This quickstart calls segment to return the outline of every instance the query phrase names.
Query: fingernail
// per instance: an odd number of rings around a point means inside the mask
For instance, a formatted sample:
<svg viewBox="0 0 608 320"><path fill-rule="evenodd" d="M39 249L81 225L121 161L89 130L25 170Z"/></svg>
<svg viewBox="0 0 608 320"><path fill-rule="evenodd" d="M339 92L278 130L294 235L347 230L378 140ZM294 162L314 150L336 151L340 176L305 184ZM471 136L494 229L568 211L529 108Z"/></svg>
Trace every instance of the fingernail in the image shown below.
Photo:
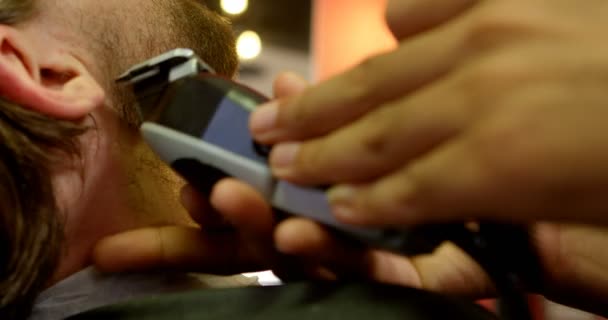
<svg viewBox="0 0 608 320"><path fill-rule="evenodd" d="M356 214L353 208L353 204L357 193L357 188L353 186L343 185L342 186L338 186L331 189L327 192L327 197L329 202L332 207L332 210L335 216L344 219L348 219L352 218Z"/></svg>
<svg viewBox="0 0 608 320"><path fill-rule="evenodd" d="M291 91L295 93L304 90L309 84L306 80L299 75L295 73L291 72L285 72L280 75L281 80L284 84L284 86L288 86L290 90Z"/></svg>
<svg viewBox="0 0 608 320"><path fill-rule="evenodd" d="M272 130L276 125L278 114L279 107L277 101L273 101L266 104L259 106L256 111L252 114L250 128L254 133L259 134L265 133Z"/></svg>
<svg viewBox="0 0 608 320"><path fill-rule="evenodd" d="M356 195L357 191L356 187L347 185L337 186L332 188L327 192L327 196L330 203L335 205L340 204L351 203Z"/></svg>
<svg viewBox="0 0 608 320"><path fill-rule="evenodd" d="M273 168L278 172L282 171L289 168L294 162L297 156L300 149L301 145L300 143L283 143L285 144L280 144L274 147L271 153L270 159L270 163Z"/></svg>

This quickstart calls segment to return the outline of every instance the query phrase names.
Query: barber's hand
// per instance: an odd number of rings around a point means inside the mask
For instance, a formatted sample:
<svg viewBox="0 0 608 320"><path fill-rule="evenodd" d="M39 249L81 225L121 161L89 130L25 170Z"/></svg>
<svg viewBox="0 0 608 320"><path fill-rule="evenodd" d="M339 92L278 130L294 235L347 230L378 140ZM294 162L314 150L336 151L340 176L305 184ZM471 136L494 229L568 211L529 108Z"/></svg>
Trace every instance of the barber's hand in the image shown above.
<svg viewBox="0 0 608 320"><path fill-rule="evenodd" d="M324 228L309 220L296 218L288 219L277 226L274 214L261 195L248 186L233 179L225 179L215 186L209 198L198 194L190 187L185 187L182 192L182 202L200 227L162 226L135 230L109 237L99 242L94 252L93 259L98 268L107 272L141 271L153 269L172 269L219 274L228 274L273 269L284 279L306 276L313 278L364 278L382 282L425 288L431 290L477 296L491 293L491 286L478 266L462 252L452 245L446 245L439 249L436 255L409 259L384 252L363 250L333 238ZM278 96L284 96L299 92L308 85L304 80L289 74L278 78L274 88Z"/></svg>
<svg viewBox="0 0 608 320"><path fill-rule="evenodd" d="M212 193L210 203L188 186L183 191L183 201L193 218L201 223L201 228L169 226L137 230L109 237L98 244L93 260L100 270L108 272L159 270L174 270L228 275L237 273L273 269L284 280L301 277L331 279L355 278L422 288L427 290L473 298L491 297L495 293L492 284L480 267L458 248L449 243L440 246L433 254L407 258L381 251L362 249L336 239L323 227L309 220L291 217L277 225L273 213L260 195L244 183L231 179L226 179L217 184ZM608 245L608 232L602 228L543 224L532 228L533 243L537 247L544 273L543 285L539 292L559 302L602 314L608 315L604 298L608 293L608 255L603 248Z"/></svg>
<svg viewBox="0 0 608 320"><path fill-rule="evenodd" d="M460 250L451 244L444 245L432 255L408 258L381 251L367 250L335 238L321 226L307 219L291 218L279 223L271 209L260 194L246 184L233 179L224 179L215 186L208 201L189 186L182 190L182 202L201 227L163 226L135 230L109 237L99 242L92 257L99 270L106 272L134 272L152 270L173 270L227 275L272 269L284 280L307 278L312 279L364 279L474 297L489 296L493 291L492 286L480 268Z"/></svg>
<svg viewBox="0 0 608 320"><path fill-rule="evenodd" d="M394 51L368 60L356 68L307 90L302 95L280 100L257 110L252 119L252 131L260 142L276 144L270 159L276 175L294 182L316 185L339 184L329 193L337 217L344 222L362 225L399 225L478 218L529 222L541 219L608 224L608 48L604 34L608 27L608 2L589 1L582 5L578 1L482 0L410 0L390 2L389 21L394 33L401 39L400 46Z"/></svg>

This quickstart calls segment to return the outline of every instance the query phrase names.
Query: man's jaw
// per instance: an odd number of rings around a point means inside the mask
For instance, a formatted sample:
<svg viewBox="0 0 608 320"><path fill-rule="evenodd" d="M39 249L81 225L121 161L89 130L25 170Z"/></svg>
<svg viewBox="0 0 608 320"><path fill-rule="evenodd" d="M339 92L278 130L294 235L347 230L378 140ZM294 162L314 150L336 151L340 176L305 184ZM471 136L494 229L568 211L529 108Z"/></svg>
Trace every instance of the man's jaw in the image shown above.
<svg viewBox="0 0 608 320"><path fill-rule="evenodd" d="M56 170L53 179L58 205L60 209L59 216L64 226L65 237L62 255L59 260L59 266L51 285L90 265L90 257L95 244L104 237L126 231L150 226L167 225L193 225L192 221L179 202L178 194L183 182L154 156L144 143L139 134L132 126L125 124L111 107L107 106L94 111L87 123L93 127L80 138L81 146L81 155L70 165Z"/></svg>

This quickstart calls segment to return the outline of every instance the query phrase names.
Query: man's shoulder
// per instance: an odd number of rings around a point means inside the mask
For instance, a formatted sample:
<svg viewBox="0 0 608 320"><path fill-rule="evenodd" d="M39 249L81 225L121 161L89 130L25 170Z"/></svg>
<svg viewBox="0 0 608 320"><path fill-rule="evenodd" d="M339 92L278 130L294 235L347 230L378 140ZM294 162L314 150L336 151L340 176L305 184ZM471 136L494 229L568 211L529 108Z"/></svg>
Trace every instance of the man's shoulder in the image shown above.
<svg viewBox="0 0 608 320"><path fill-rule="evenodd" d="M135 299L170 293L174 293L201 289L252 286L257 284L257 279L241 275L227 276L220 276L201 274L166 272L119 274L110 275L101 273L92 268L88 268L69 277L43 292L36 300L30 320L41 320L60 319L92 309Z"/></svg>

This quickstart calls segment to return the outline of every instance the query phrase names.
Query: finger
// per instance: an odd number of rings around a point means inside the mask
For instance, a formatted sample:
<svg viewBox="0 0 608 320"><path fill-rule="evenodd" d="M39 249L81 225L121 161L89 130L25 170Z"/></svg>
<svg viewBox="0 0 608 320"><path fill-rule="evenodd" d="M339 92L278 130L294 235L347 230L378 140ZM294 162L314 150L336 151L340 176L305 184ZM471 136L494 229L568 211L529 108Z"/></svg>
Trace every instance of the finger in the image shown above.
<svg viewBox="0 0 608 320"><path fill-rule="evenodd" d="M248 185L234 179L225 179L216 185L212 193L212 203L230 222L239 232L240 240L240 250L245 252L257 262L263 262L267 269L272 268L279 277L284 281L310 278L312 268L309 263L295 257L282 255L278 253L272 243L272 239L274 227L274 214L271 208L260 194ZM238 202L234 199L238 193Z"/></svg>
<svg viewBox="0 0 608 320"><path fill-rule="evenodd" d="M275 243L278 250L284 254L301 257L311 265L322 266L325 271L332 271L331 277L343 278L348 277L368 278L366 250L363 247L350 245L339 241L326 230L315 222L306 219L292 218L281 223L277 228L275 232Z"/></svg>
<svg viewBox="0 0 608 320"><path fill-rule="evenodd" d="M460 295L478 299L492 297L495 293L495 289L490 279L482 268L470 257L463 251L452 243L446 242L436 249L432 254L419 256L412 259L412 263L420 278L421 287L427 290L448 294Z"/></svg>
<svg viewBox="0 0 608 320"><path fill-rule="evenodd" d="M231 229L229 222L219 213L212 207L208 200L199 193L195 188L190 185L187 185L182 188L180 195L182 204L189 213L192 218L196 222L206 230L219 230L217 231Z"/></svg>
<svg viewBox="0 0 608 320"><path fill-rule="evenodd" d="M212 191L211 200L213 207L217 210L240 232L252 237L263 237L267 238L271 237L274 223L273 213L271 208L261 195L250 186L235 179L224 179L217 184Z"/></svg>
<svg viewBox="0 0 608 320"><path fill-rule="evenodd" d="M412 96L396 100L369 113L364 117L326 136L300 144L296 143L278 144L273 148L270 159L274 174L283 179L302 184L324 185L336 183L353 183L366 181L391 172L417 157L431 150L444 141L457 135L473 121L479 114L472 105L468 93L462 90L458 79L453 76L448 78Z"/></svg>
<svg viewBox="0 0 608 320"><path fill-rule="evenodd" d="M168 226L164 227L150 228L132 231L105 238L96 245L93 256L94 263L103 272L122 272L163 269L205 272L217 274L231 274L255 270L257 266L235 237L230 235L214 236L206 236L197 228Z"/></svg>
<svg viewBox="0 0 608 320"><path fill-rule="evenodd" d="M386 283L397 284L419 287L421 283L417 273L409 259L385 252L371 251L357 243L351 242L347 239L338 237L312 220L299 219L290 219L280 224L275 233L275 242L278 250L286 254L303 257L307 261L332 271L336 278L358 278L369 279Z"/></svg>
<svg viewBox="0 0 608 320"><path fill-rule="evenodd" d="M360 260L362 251L360 246L354 246L348 247L343 245L325 229L318 224L308 219L296 218L291 218L279 224L275 232L275 241L277 249L281 252L288 254L304 256L310 259L327 262L337 262L349 264L353 270L356 266L355 262Z"/></svg>
<svg viewBox="0 0 608 320"><path fill-rule="evenodd" d="M258 192L248 185L237 180L233 179L225 179L216 185L212 193L211 200L214 207L223 214L223 215L238 232L242 243L242 250L246 251L252 256L256 257L257 261L264 261L269 266L273 266L281 263L280 258L277 253L272 244L272 235L274 224L274 218L272 209ZM285 263L291 265L291 261Z"/></svg>
<svg viewBox="0 0 608 320"><path fill-rule="evenodd" d="M328 192L328 197L332 205L333 211L337 218L345 223L380 226L407 225L443 221L462 220L480 217L475 215L487 208L477 207L469 207L470 211L463 212L463 203L474 203L477 199L479 207L487 192L478 188L483 178L483 170L478 162L474 160L462 139L458 139L409 165L377 181L366 184L337 186Z"/></svg>
<svg viewBox="0 0 608 320"><path fill-rule="evenodd" d="M386 20L389 27L394 36L399 39L415 35L437 26L457 16L464 11L480 1L481 0L389 0L386 12Z"/></svg>
<svg viewBox="0 0 608 320"><path fill-rule="evenodd" d="M297 74L290 72L283 72L277 76L273 85L274 89L273 90L275 98L282 98L290 96L301 93L309 84L307 80Z"/></svg>
<svg viewBox="0 0 608 320"><path fill-rule="evenodd" d="M372 58L353 69L318 85L309 88L300 95L290 98L272 102L259 107L252 115L250 126L255 138L262 143L273 144L280 141L299 140L321 135L356 119L370 109L387 101L402 96L447 73L469 53L464 48L467 20L458 20L448 27L444 26L402 45L395 51Z"/></svg>
<svg viewBox="0 0 608 320"><path fill-rule="evenodd" d="M335 238L328 231L312 221L301 219L289 219L278 227L275 236L277 247L283 253L304 257L309 262L314 261L318 264L326 267L335 272L337 278L355 276L380 282L422 288L429 290L444 293L463 295L477 298L489 295L495 291L490 280L481 267L459 248L450 243L443 244L431 254L418 256L409 258L383 251L371 250L363 250L359 247L349 245Z"/></svg>

